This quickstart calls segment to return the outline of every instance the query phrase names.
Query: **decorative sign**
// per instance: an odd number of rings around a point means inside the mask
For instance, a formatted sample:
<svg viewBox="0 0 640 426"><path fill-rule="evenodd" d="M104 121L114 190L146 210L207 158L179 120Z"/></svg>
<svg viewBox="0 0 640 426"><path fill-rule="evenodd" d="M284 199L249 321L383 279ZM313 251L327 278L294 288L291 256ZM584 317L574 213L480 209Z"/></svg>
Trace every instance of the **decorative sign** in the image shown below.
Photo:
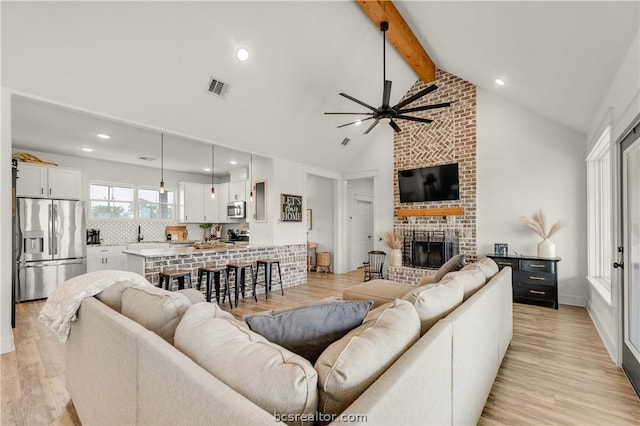
<svg viewBox="0 0 640 426"><path fill-rule="evenodd" d="M281 194L281 222L302 222L302 196L298 195L285 194Z"/></svg>

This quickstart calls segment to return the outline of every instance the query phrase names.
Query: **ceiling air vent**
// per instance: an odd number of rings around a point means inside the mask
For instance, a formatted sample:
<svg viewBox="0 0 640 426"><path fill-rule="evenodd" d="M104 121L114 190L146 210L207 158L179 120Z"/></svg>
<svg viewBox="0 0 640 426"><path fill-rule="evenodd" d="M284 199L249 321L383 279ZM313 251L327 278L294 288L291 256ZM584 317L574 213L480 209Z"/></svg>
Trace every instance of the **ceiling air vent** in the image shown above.
<svg viewBox="0 0 640 426"><path fill-rule="evenodd" d="M344 139L341 143L341 145L346 146L347 146L350 141L350 139L348 138L344 138Z"/></svg>
<svg viewBox="0 0 640 426"><path fill-rule="evenodd" d="M224 98L230 87L229 83L225 83L214 77L210 77L207 91L211 94L215 95L219 97Z"/></svg>

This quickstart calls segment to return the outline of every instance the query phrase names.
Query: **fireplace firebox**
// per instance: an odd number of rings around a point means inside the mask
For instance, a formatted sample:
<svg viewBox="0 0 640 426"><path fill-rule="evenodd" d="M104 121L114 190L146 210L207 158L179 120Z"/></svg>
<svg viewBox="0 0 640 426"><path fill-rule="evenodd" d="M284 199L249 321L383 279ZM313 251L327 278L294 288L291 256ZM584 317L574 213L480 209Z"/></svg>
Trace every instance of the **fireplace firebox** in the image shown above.
<svg viewBox="0 0 640 426"><path fill-rule="evenodd" d="M418 268L438 268L459 252L459 239L457 235L449 235L444 231L405 231L404 236L403 259L403 265Z"/></svg>

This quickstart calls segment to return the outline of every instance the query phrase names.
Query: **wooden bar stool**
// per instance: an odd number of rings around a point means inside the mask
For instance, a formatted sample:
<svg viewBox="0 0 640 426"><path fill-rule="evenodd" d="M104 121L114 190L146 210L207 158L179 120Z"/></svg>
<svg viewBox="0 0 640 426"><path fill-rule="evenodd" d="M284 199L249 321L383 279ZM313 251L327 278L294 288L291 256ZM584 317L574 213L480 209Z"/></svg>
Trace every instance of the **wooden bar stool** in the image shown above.
<svg viewBox="0 0 640 426"><path fill-rule="evenodd" d="M199 291L203 281L203 277L206 276L206 301L211 303L212 284L212 280L215 288L216 303L220 304L220 287L221 275L224 276L225 283L224 294L227 295L229 284L227 270L226 266L206 266L204 267L198 268L198 287ZM231 308L231 298L229 298Z"/></svg>
<svg viewBox="0 0 640 426"><path fill-rule="evenodd" d="M272 284L280 284L281 290L282 295L284 295L282 283L282 279L281 272L280 263L278 259L262 259L257 261L256 274L254 278L253 289L253 295L257 302L256 288L257 284L260 284L257 279L260 269L261 264L264 268L264 281L262 281L265 286L265 296L268 301L268 296L271 289ZM279 276L279 281L272 281L272 267L276 264Z"/></svg>
<svg viewBox="0 0 640 426"><path fill-rule="evenodd" d="M188 288L192 288L191 275L190 270L173 270L169 271L161 271L159 274L159 288L165 288L165 283L167 290L171 291L173 287L173 280L178 280L178 289L184 289L187 284Z"/></svg>
<svg viewBox="0 0 640 426"><path fill-rule="evenodd" d="M245 284L246 272L249 268L249 275L253 281L254 277L253 262L233 262L226 265L227 273L227 279L230 286L231 280L231 271L234 271L234 285L235 305L237 308L239 297L239 292L242 291L242 296L244 299L245 291ZM227 292L225 292L225 296L223 296L223 304L225 297ZM229 291L229 296L231 299L231 295ZM257 302L257 296L256 299Z"/></svg>

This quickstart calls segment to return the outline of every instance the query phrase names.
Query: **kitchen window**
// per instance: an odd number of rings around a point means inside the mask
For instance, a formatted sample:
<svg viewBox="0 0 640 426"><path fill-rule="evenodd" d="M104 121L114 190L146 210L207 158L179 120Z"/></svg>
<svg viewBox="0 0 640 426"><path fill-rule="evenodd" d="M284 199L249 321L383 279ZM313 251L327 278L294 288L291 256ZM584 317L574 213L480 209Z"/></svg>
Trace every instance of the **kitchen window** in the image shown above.
<svg viewBox="0 0 640 426"><path fill-rule="evenodd" d="M116 218L128 218L133 219L135 214L134 195L134 187L125 185L97 184L90 184L90 214L93 219Z"/></svg>
<svg viewBox="0 0 640 426"><path fill-rule="evenodd" d="M159 190L154 188L146 188L140 187L138 190L138 217L141 219L174 219L175 197L175 193L171 190L165 190L165 192L161 194Z"/></svg>

